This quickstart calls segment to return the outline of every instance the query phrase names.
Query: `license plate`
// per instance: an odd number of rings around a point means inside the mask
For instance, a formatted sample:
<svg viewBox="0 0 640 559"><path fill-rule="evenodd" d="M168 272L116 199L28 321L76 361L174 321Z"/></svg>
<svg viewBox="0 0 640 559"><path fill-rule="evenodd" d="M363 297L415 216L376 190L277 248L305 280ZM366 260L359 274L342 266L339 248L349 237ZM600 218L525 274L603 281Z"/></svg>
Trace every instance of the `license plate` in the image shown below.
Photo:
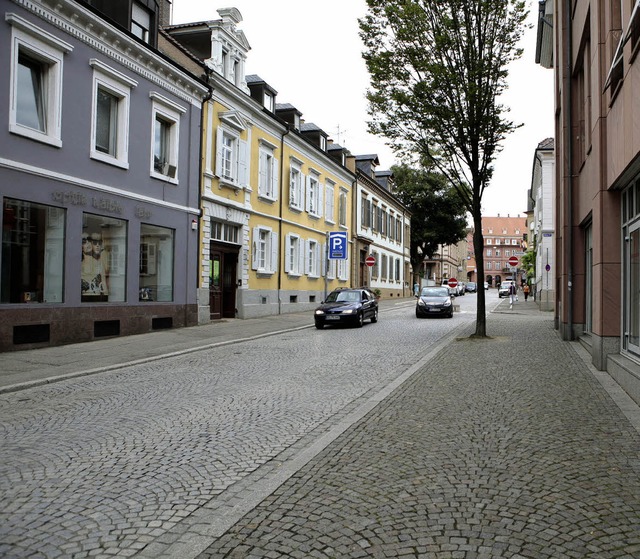
<svg viewBox="0 0 640 559"><path fill-rule="evenodd" d="M327 315L325 318L325 320L331 321L335 321L340 320L340 317L338 316Z"/></svg>
<svg viewBox="0 0 640 559"><path fill-rule="evenodd" d="M440 312L441 309L433 308L428 309L429 312Z"/></svg>

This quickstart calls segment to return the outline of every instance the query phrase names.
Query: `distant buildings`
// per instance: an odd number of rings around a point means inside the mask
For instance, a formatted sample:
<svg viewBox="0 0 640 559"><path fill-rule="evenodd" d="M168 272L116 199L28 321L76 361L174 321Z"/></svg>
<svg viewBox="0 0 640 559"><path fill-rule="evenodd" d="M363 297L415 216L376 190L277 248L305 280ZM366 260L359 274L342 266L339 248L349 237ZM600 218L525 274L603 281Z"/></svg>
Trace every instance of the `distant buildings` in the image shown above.
<svg viewBox="0 0 640 559"><path fill-rule="evenodd" d="M499 216L483 216L482 221L483 226L482 230L484 241L484 248L483 252L484 268L481 274L476 269L472 271L467 268L467 274L470 281L487 282L491 288L499 285L505 278L512 277L512 270L508 263L510 257L515 256L520 259L524 253L526 229L526 219L523 217ZM517 276L520 281L528 280L520 271ZM469 259L473 261L475 267L476 261L475 254L469 254ZM472 246L472 235L470 231L469 238Z"/></svg>

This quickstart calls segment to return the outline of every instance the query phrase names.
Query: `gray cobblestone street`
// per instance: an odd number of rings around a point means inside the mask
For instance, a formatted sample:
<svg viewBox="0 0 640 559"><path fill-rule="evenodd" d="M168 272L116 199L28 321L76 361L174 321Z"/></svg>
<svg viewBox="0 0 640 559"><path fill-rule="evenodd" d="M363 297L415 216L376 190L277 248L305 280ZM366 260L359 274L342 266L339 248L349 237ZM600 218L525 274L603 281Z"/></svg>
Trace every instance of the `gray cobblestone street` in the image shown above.
<svg viewBox="0 0 640 559"><path fill-rule="evenodd" d="M205 551L198 559L287 557L350 558L364 557L461 558L521 557L536 558L640 558L640 445L636 409L635 428L577 355L576 350L556 337L550 320L543 315L517 314L494 314L489 322L493 340L458 339L387 399Z"/></svg>
<svg viewBox="0 0 640 559"><path fill-rule="evenodd" d="M251 330L263 322L239 321L228 326L243 330L242 343L214 346L110 370L104 372L0 394L0 557L11 559L85 557L195 558L522 557L640 557L640 412L609 377L592 369L582 358L578 344L559 341L550 315L538 312L533 302L517 304L512 312L503 301L489 316L490 341L469 339L475 314L475 296L459 298L461 310L452 320L416 320L412 301L398 302L381 311L380 323L359 329L300 329L292 316L286 319L288 330L268 337L251 337ZM113 351L110 343L87 348L95 353ZM26 371L35 354L25 355L23 365ZM300 316L300 324L310 325L310 316ZM489 311L498 304L489 296Z"/></svg>

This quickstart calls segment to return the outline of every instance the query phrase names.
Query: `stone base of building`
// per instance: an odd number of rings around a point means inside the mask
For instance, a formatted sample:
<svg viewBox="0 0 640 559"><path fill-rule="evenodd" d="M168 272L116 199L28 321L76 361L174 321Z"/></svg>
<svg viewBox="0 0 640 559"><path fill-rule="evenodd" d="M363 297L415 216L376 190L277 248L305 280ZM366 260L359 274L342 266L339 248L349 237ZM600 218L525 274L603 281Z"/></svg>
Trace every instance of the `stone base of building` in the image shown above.
<svg viewBox="0 0 640 559"><path fill-rule="evenodd" d="M147 333L157 330L197 325L198 311L197 305L149 304L114 306L114 305L78 307L45 307L38 305L25 305L18 308L1 310L0 331L0 351L13 351L86 342L104 338Z"/></svg>
<svg viewBox="0 0 640 559"><path fill-rule="evenodd" d="M636 403L640 406L640 364L633 360L619 353L609 355L607 361L607 371L611 377L615 380Z"/></svg>
<svg viewBox="0 0 640 559"><path fill-rule="evenodd" d="M536 302L538 305L540 310L546 312L555 310L555 290L541 290L536 293Z"/></svg>
<svg viewBox="0 0 640 559"><path fill-rule="evenodd" d="M602 337L591 334L586 334L579 337L580 344L592 355L592 364L596 369L607 372L636 403L640 406L640 363L620 353L620 339L616 337Z"/></svg>
<svg viewBox="0 0 640 559"><path fill-rule="evenodd" d="M252 290L238 290L237 295L237 301L238 319L254 318L299 312L312 312L324 298L324 291Z"/></svg>

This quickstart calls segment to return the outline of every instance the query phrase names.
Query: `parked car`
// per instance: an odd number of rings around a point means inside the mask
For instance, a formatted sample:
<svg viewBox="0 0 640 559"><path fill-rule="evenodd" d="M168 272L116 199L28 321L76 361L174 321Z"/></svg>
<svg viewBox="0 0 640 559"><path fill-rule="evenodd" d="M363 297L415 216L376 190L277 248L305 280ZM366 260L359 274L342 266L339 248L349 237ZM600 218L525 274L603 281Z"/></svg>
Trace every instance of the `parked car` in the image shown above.
<svg viewBox="0 0 640 559"><path fill-rule="evenodd" d="M504 280L500 285L498 292L499 299L500 298L509 296L509 291L510 287L513 283L513 281L511 280Z"/></svg>
<svg viewBox="0 0 640 559"><path fill-rule="evenodd" d="M434 287L424 287L419 295L416 306L416 317L419 318L429 316L445 316L449 318L453 318L453 303L449 290L452 289L444 286Z"/></svg>
<svg viewBox="0 0 640 559"><path fill-rule="evenodd" d="M477 283L475 282L467 282L465 288L466 292L473 293L477 292Z"/></svg>
<svg viewBox="0 0 640 559"><path fill-rule="evenodd" d="M367 288L345 288L332 291L314 312L315 328L322 329L325 325L346 324L362 327L365 320L370 319L371 323L376 323L378 319L378 301L376 295Z"/></svg>
<svg viewBox="0 0 640 559"><path fill-rule="evenodd" d="M489 289L489 283L485 281L484 284L484 289L487 290Z"/></svg>
<svg viewBox="0 0 640 559"><path fill-rule="evenodd" d="M457 292L457 295L462 296L466 294L466 284L463 282L459 282L456 288Z"/></svg>

